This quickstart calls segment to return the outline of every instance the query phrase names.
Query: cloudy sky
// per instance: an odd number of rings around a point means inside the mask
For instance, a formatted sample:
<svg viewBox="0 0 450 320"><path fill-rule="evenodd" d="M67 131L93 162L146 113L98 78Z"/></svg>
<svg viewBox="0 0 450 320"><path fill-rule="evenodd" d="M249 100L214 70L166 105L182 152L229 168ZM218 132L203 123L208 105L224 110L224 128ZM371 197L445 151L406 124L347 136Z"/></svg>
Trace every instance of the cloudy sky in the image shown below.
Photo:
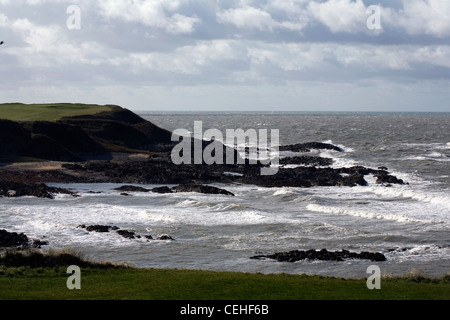
<svg viewBox="0 0 450 320"><path fill-rule="evenodd" d="M133 110L286 111L450 111L450 0L440 0L170 0L0 0L0 40L5 42L0 48L0 102L42 103L47 102L76 102L120 105Z"/></svg>

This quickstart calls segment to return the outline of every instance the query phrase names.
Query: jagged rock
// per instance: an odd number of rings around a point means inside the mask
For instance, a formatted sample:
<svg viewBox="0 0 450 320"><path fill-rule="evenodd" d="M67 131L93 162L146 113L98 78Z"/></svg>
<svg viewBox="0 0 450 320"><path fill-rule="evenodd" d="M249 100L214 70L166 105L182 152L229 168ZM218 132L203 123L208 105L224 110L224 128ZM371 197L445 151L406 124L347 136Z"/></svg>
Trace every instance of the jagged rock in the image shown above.
<svg viewBox="0 0 450 320"><path fill-rule="evenodd" d="M173 240L171 241L175 240L174 238L168 235L163 235L161 236L160 236L156 239L159 240Z"/></svg>
<svg viewBox="0 0 450 320"><path fill-rule="evenodd" d="M377 179L376 182L378 184L398 184L402 185L405 184L403 180L389 174L386 171L380 170L375 175Z"/></svg>
<svg viewBox="0 0 450 320"><path fill-rule="evenodd" d="M123 237L129 239L134 239L138 236L134 233L136 232L132 232L127 230L117 230L117 233Z"/></svg>
<svg viewBox="0 0 450 320"><path fill-rule="evenodd" d="M28 245L30 241L26 235L22 233L19 234L14 232L9 232L5 230L0 230L0 247L13 247L24 246Z"/></svg>

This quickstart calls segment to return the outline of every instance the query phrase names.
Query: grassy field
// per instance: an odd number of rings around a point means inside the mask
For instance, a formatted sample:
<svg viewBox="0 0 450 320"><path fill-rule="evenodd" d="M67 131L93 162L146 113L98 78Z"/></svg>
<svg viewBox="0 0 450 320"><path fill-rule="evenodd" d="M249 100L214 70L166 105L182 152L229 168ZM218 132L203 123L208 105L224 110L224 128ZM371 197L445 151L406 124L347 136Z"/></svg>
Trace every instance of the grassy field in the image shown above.
<svg viewBox="0 0 450 320"><path fill-rule="evenodd" d="M369 290L366 285L366 280L331 278L316 276L277 274L265 275L224 272L142 269L127 268L123 269L109 269L81 268L81 290L69 290L65 284L69 276L65 267L31 269L26 267L12 268L0 268L0 300L33 300L38 299L55 300L450 300L450 283L449 279L434 280L419 278L403 278L381 279L381 290Z"/></svg>
<svg viewBox="0 0 450 320"><path fill-rule="evenodd" d="M15 121L56 121L64 117L67 117L81 115L89 115L98 113L104 111L110 111L112 107L88 104L70 104L66 103L62 104L32 104L10 103L0 104L0 119L5 119Z"/></svg>

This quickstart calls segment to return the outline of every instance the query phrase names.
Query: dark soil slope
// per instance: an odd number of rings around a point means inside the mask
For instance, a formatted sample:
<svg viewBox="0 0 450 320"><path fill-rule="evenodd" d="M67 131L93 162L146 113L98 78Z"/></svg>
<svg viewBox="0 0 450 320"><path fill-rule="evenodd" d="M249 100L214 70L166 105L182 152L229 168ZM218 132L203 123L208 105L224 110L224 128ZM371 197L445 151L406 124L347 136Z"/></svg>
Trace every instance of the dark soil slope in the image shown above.
<svg viewBox="0 0 450 320"><path fill-rule="evenodd" d="M7 155L23 155L27 153L31 142L31 133L22 127L19 123L7 120L0 120L0 155L4 156Z"/></svg>
<svg viewBox="0 0 450 320"><path fill-rule="evenodd" d="M171 143L172 132L161 128L137 115L129 110L116 106L110 106L112 110L107 112L103 112L93 115L80 116L62 119L67 123L75 124L85 129L95 136L101 139L111 140L116 142L121 141L122 144L134 148L144 145L164 143ZM96 123L103 125L96 129L92 126ZM123 133L123 136L118 137L118 133ZM120 128L118 122L122 125Z"/></svg>

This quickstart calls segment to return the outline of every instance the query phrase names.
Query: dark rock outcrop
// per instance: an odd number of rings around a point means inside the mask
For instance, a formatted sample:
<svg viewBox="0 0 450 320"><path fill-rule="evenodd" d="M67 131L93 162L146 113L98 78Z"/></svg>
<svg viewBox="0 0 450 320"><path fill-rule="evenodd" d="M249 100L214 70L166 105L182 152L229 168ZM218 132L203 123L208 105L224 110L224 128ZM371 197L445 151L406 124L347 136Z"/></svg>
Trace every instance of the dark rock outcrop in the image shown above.
<svg viewBox="0 0 450 320"><path fill-rule="evenodd" d="M267 258L276 260L280 262L294 262L308 259L311 260L344 261L346 259L363 259L372 261L377 262L386 261L386 257L382 253L376 252L375 253L369 252L364 252L358 253L352 252L345 250L332 252L325 249L319 251L315 250L311 250L303 251L298 250L287 252L283 252L277 253L270 255L260 255L251 257L251 259L258 259Z"/></svg>
<svg viewBox="0 0 450 320"><path fill-rule="evenodd" d="M166 241L168 240L172 241L176 240L172 237L168 235L164 235L160 236L156 239L159 240Z"/></svg>
<svg viewBox="0 0 450 320"><path fill-rule="evenodd" d="M117 191L128 192L145 192L143 193L149 192L152 190L141 187L134 186L128 185L124 186L117 188L113 189Z"/></svg>
<svg viewBox="0 0 450 320"><path fill-rule="evenodd" d="M78 228L82 228L87 230L89 232L93 232L106 233L111 231L112 230L118 230L119 228L115 226L96 225L87 226L85 225L79 225Z"/></svg>
<svg viewBox="0 0 450 320"><path fill-rule="evenodd" d="M297 156L295 157L290 157L280 158L279 160L279 164L295 164L299 165L318 166L328 166L332 165L333 161L332 159L312 156Z"/></svg>
<svg viewBox="0 0 450 320"><path fill-rule="evenodd" d="M117 230L117 233L123 237L129 239L134 239L140 236L137 236L135 232L133 232L126 230Z"/></svg>
<svg viewBox="0 0 450 320"><path fill-rule="evenodd" d="M152 192L162 194L169 194L173 193L172 189L168 188L170 187L164 186L162 187L157 187L152 189Z"/></svg>
<svg viewBox="0 0 450 320"><path fill-rule="evenodd" d="M164 186L151 189L147 189L142 187L127 185L114 189L114 190L126 192L142 192L146 193L151 191L156 193L165 194L185 192L191 192L207 194L225 195L234 196L234 194L223 189L215 187L195 184L188 184L186 185L181 185L171 188ZM121 194L124 195L129 195L127 194Z"/></svg>
<svg viewBox="0 0 450 320"><path fill-rule="evenodd" d="M193 192L207 194L221 195L234 196L234 194L226 190L215 187L209 186L200 185L194 184L190 184L192 185L180 185L173 188L172 187L172 191L176 193L185 192Z"/></svg>
<svg viewBox="0 0 450 320"><path fill-rule="evenodd" d="M30 240L24 233L9 232L5 230L0 230L0 247L7 248L23 248L21 249L30 248L40 248L45 245L48 245L48 242L37 239Z"/></svg>
<svg viewBox="0 0 450 320"><path fill-rule="evenodd" d="M40 198L44 198L53 199L55 194L66 194L74 196L78 196L73 192L63 188L50 187L44 184L29 184L17 182L0 181L0 197L14 197L31 196Z"/></svg>
<svg viewBox="0 0 450 320"><path fill-rule="evenodd" d="M55 171L44 178L50 180L54 177L55 182L63 182L66 176L67 182L96 182L163 185L171 184L180 185L204 185L220 183L225 184L236 183L257 185L264 187L302 187L325 186L347 186L351 187L359 185L366 186L365 175L374 175L377 179L377 183L393 184L395 183L404 184L403 181L391 175L386 171L357 166L348 168L339 168L308 166L302 166L294 168L281 168L274 176L261 176L260 165L178 165L158 159L150 159L141 161L123 161L119 162L105 161L92 161L70 167L70 173L77 176L64 175L62 171ZM151 191L161 193L170 193L168 187L151 189ZM211 192L205 188L196 187L197 192ZM181 192L181 188L188 191L187 187L180 187L170 192ZM30 179L37 174L31 172L26 176ZM232 172L237 174L230 175L226 172ZM39 175L42 181L42 174Z"/></svg>
<svg viewBox="0 0 450 320"><path fill-rule="evenodd" d="M322 150L332 150L340 152L344 152L345 151L341 148L331 144L316 142L310 142L308 143L300 143L298 144L281 146L279 151L283 151L304 152L310 152L312 148L313 149Z"/></svg>
<svg viewBox="0 0 450 320"><path fill-rule="evenodd" d="M377 177L376 183L379 184L398 184L402 185L406 183L401 179L398 179L398 178L394 176L389 174L388 172L383 170L379 170L375 175L376 179Z"/></svg>
<svg viewBox="0 0 450 320"><path fill-rule="evenodd" d="M12 233L5 230L0 230L0 247L16 247L21 246L28 245L30 241L26 235L22 233L18 234L19 233L12 232Z"/></svg>

